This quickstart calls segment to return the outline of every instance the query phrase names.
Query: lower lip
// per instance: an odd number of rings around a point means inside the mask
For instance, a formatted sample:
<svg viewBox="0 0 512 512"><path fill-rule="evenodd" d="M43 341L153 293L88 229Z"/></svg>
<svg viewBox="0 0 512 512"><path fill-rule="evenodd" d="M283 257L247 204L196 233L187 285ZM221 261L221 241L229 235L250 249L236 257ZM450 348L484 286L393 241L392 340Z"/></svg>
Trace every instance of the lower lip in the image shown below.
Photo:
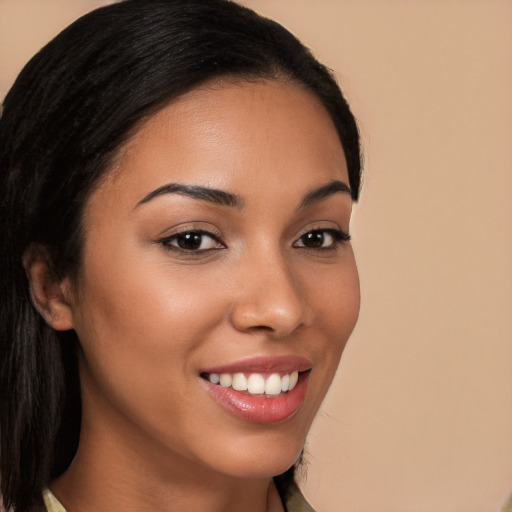
<svg viewBox="0 0 512 512"><path fill-rule="evenodd" d="M305 397L309 372L299 374L299 379L294 389L279 396L267 398L262 396L256 396L243 393L230 388L226 388L212 383L207 380L202 379L211 395L226 409L233 414L238 417L249 422L263 424L276 423L289 419L297 413L301 406Z"/></svg>

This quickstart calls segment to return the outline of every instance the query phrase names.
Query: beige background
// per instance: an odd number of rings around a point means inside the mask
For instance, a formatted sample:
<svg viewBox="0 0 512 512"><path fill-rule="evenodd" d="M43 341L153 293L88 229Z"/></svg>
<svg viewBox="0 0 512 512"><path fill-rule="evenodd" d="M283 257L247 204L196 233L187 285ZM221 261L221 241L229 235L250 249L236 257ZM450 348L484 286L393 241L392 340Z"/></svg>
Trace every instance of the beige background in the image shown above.
<svg viewBox="0 0 512 512"><path fill-rule="evenodd" d="M345 352L337 380L310 435L308 479L303 488L314 505L322 512L496 512L512 488L512 35L512 2L508 0L246 0L246 4L284 23L312 47L320 58L335 69L361 124L366 158L365 184L360 205L356 208L353 231L361 276L363 302L360 322ZM0 94L2 98L25 60L64 25L101 2L82 0L0 0Z"/></svg>

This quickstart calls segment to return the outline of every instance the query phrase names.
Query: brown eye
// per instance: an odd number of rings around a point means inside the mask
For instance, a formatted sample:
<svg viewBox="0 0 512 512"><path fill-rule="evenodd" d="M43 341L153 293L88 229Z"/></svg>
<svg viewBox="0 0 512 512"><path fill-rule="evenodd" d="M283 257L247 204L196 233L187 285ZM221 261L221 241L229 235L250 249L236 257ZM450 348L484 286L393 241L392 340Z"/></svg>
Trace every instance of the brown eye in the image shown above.
<svg viewBox="0 0 512 512"><path fill-rule="evenodd" d="M306 247L316 248L323 247L324 243L326 237L324 231L314 231L307 233L300 238L302 245Z"/></svg>
<svg viewBox="0 0 512 512"><path fill-rule="evenodd" d="M197 252L206 251L212 249L224 248L224 246L212 235L208 233L200 231L188 231L186 232L178 233L161 240L161 243L170 249L180 249L184 251Z"/></svg>
<svg viewBox="0 0 512 512"><path fill-rule="evenodd" d="M301 236L295 243L294 246L315 249L331 249L335 248L337 244L343 241L349 241L350 237L347 233L332 229L322 229L310 231Z"/></svg>
<svg viewBox="0 0 512 512"><path fill-rule="evenodd" d="M176 236L176 244L179 248L187 250L192 250L192 251L200 249L203 242L204 235L197 233L186 233L181 235Z"/></svg>

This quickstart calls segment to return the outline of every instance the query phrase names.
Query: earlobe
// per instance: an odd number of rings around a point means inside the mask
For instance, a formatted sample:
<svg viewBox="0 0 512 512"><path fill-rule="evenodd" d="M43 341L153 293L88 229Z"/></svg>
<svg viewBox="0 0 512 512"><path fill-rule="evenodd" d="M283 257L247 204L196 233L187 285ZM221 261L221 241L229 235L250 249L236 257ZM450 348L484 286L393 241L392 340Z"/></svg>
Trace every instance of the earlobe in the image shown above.
<svg viewBox="0 0 512 512"><path fill-rule="evenodd" d="M56 330L62 331L74 328L72 311L70 301L69 282L67 278L63 279L58 279L51 270L48 261L46 249L39 247L31 247L24 253L23 263L27 276L29 282L31 298L34 306L44 319L49 326Z"/></svg>

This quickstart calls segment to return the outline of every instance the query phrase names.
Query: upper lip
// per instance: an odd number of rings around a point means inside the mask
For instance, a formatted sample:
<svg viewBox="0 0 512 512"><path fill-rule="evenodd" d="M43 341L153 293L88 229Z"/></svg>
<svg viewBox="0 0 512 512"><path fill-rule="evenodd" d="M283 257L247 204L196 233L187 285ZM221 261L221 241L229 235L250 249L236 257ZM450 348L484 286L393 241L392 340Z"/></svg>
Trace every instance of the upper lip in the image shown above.
<svg viewBox="0 0 512 512"><path fill-rule="evenodd" d="M311 369L312 365L311 361L301 356L279 356L277 357L256 357L245 359L219 366L211 367L201 370L201 373L206 373L210 374L215 373L219 374L224 373L270 373L274 372L285 373L296 371L302 372Z"/></svg>

